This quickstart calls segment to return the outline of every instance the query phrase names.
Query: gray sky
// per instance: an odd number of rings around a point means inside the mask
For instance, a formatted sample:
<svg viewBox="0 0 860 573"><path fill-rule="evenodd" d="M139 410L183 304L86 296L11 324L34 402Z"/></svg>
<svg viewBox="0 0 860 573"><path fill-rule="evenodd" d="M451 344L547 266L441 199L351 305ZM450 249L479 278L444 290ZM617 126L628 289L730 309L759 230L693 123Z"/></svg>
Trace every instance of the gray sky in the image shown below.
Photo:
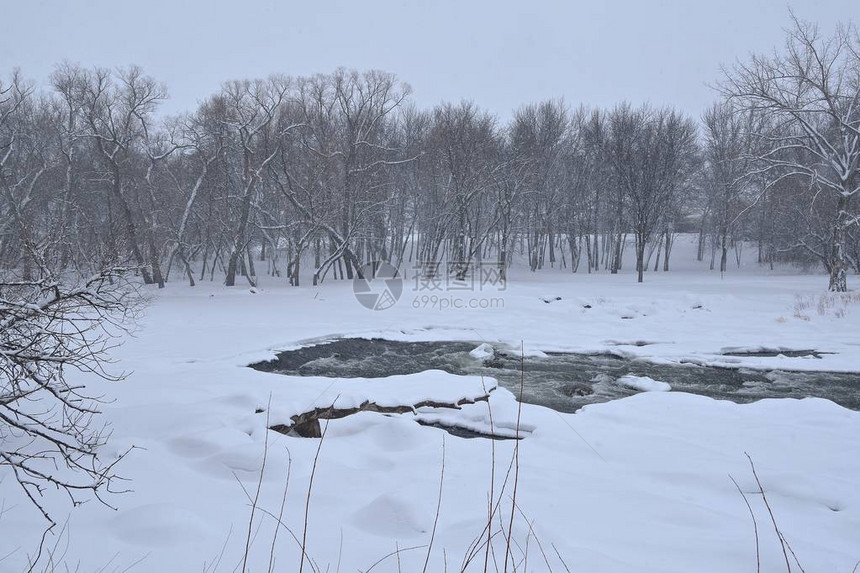
<svg viewBox="0 0 860 573"><path fill-rule="evenodd" d="M294 75L328 72L339 66L392 71L414 88L413 100L423 107L445 100L470 99L504 119L522 103L563 96L570 104L611 105L621 100L674 105L697 117L715 97L706 84L719 77L719 66L755 51L767 51L781 42L789 20L786 0L608 0L519 0L411 0L243 1L201 0L0 0L0 73L5 74L18 65L28 78L44 83L56 63L64 59L90 66L117 66L135 63L167 85L171 98L165 107L169 113L190 109L227 79L262 77L276 72ZM828 31L840 20L860 20L859 0L794 0L789 3L799 17L819 22Z"/></svg>

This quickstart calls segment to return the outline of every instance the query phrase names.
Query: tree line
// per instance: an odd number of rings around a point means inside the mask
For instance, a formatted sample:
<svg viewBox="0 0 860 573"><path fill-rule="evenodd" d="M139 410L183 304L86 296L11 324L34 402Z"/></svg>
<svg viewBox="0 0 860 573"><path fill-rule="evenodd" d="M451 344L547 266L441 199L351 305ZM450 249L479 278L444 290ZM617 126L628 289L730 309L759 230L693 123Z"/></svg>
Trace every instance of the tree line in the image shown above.
<svg viewBox="0 0 860 573"><path fill-rule="evenodd" d="M173 273L192 285L203 279L255 283L262 272L299 286L302 275L314 282L360 276L365 263L376 260L464 277L476 264L497 265L502 277L515 255L522 255L533 272L551 266L576 272L619 271L630 248L639 282L647 271L669 270L674 238L679 231L699 233L698 257L725 272L744 245L755 244L759 264L823 265L832 291L845 291L848 271L860 272L860 220L855 199L860 191L860 41L854 28L845 25L826 37L813 25L797 22L781 49L731 67L717 86L720 97L698 121L671 107L622 103L607 109L570 106L560 99L522 106L506 124L468 100L421 110L409 100L410 88L388 72L342 70L309 77L272 76L266 79L230 81L188 113L165 119L158 111L167 89L137 67L108 70L63 63L53 71L48 89L37 89L17 70L0 83L0 268L28 280L48 274L88 274L116 266L135 266L145 283L163 285Z"/></svg>

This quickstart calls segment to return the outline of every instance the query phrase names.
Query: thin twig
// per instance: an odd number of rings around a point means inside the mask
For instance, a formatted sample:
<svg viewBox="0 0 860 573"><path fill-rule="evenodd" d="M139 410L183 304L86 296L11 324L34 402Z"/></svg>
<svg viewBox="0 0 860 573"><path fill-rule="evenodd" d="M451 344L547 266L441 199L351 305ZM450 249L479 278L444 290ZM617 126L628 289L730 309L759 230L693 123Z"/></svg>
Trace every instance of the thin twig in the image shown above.
<svg viewBox="0 0 860 573"><path fill-rule="evenodd" d="M288 463L285 481L280 508L279 507L278 520L281 521L282 519L286 503L291 473L292 459L288 448L287 450L288 458ZM278 533L280 528L276 526L273 534L269 558L269 566L268 571L271 573L274 571L275 559L275 550ZM268 429L268 418L266 426Z"/></svg>
<svg viewBox="0 0 860 573"><path fill-rule="evenodd" d="M571 571L562 557L558 549L552 541L551 545L553 548L560 562L561 562L567 573L571 573Z"/></svg>
<svg viewBox="0 0 860 573"><path fill-rule="evenodd" d="M443 433L442 440L442 457L439 487L437 502L433 525L423 568L421 573L426 573L432 551L432 549L441 509L445 468L445 436Z"/></svg>
<svg viewBox="0 0 860 573"><path fill-rule="evenodd" d="M745 454L749 461L753 475L758 485L759 490L770 517L772 523L781 545L788 573L792 572L788 554L790 552L801 571L805 573L804 569L800 564L790 545L781 532L778 526L773 512L756 471L755 466L751 457L746 451Z"/></svg>
<svg viewBox="0 0 860 573"><path fill-rule="evenodd" d="M754 513L748 499L734 478L730 474L729 477L742 497L747 507L753 523L754 529L756 552L757 573L760 573L761 569L760 552L760 547L757 523Z"/></svg>
<svg viewBox="0 0 860 573"><path fill-rule="evenodd" d="M508 531L504 565L504 572L508 573L508 563L511 551L511 540L513 536L513 527L515 515L519 473L519 448L520 428L522 408L522 401L524 386L524 346L521 340L521 368L516 427L515 433L517 440L514 446L514 478L511 502L511 513L508 526Z"/></svg>
<svg viewBox="0 0 860 573"><path fill-rule="evenodd" d="M272 397L270 392L266 414L266 422L264 428L264 446L263 457L256 488L255 495L252 501L244 552L241 571L245 573L247 569L247 563L251 547L253 523L262 487L263 478L268 456L269 414L271 407L271 401Z"/></svg>
<svg viewBox="0 0 860 573"><path fill-rule="evenodd" d="M309 520L309 511L314 479L320 453L326 434L328 427L328 420L322 431L318 447L315 454L309 481L308 490L306 496L301 546L301 555L299 573L302 573L306 555L308 522Z"/></svg>

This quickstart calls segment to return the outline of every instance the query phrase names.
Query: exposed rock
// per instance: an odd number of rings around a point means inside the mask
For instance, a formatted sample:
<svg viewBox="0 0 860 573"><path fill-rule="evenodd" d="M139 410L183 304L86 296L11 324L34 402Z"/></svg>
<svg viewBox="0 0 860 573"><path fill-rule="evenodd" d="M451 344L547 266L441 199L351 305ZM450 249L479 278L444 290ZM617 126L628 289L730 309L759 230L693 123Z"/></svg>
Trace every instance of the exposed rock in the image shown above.
<svg viewBox="0 0 860 573"><path fill-rule="evenodd" d="M580 396L585 396L593 394L593 390L590 385L586 384L566 384L562 389L563 393L569 397Z"/></svg>

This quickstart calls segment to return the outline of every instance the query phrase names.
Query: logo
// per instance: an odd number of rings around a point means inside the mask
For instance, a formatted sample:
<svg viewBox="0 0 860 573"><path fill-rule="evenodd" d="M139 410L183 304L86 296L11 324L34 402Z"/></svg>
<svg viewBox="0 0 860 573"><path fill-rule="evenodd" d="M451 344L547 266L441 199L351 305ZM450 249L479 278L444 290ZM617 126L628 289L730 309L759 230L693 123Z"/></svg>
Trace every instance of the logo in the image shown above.
<svg viewBox="0 0 860 573"><path fill-rule="evenodd" d="M376 311L389 309L396 304L403 292L403 283L397 268L386 262L375 262L364 266L362 270L361 277L357 276L353 279L353 290L356 300L366 308Z"/></svg>

